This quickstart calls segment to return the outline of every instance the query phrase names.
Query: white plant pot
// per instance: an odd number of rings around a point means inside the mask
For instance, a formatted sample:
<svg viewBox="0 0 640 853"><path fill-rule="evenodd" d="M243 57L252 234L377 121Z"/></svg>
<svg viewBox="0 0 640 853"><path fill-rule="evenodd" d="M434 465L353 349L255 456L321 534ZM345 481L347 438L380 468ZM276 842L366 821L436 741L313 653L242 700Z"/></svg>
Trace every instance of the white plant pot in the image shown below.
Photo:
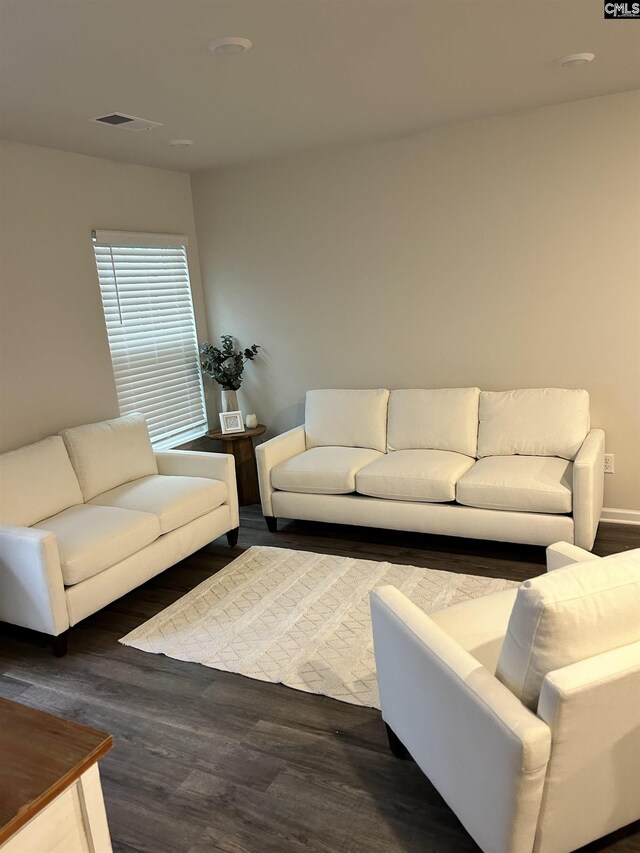
<svg viewBox="0 0 640 853"><path fill-rule="evenodd" d="M222 412L224 413L232 411L239 411L238 403L236 391L230 390L221 390L221 394Z"/></svg>

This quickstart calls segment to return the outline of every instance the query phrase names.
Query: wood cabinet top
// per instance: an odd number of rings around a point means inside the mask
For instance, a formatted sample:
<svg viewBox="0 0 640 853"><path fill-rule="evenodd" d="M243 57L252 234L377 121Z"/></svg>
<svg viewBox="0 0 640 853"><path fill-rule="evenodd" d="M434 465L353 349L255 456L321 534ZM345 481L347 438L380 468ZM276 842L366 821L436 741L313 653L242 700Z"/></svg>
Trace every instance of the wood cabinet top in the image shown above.
<svg viewBox="0 0 640 853"><path fill-rule="evenodd" d="M224 433L219 429L212 430L207 433L207 437L214 440L231 441L246 438L252 438L263 434L266 430L266 426L263 424L259 424L254 428L245 428L244 432L230 433Z"/></svg>
<svg viewBox="0 0 640 853"><path fill-rule="evenodd" d="M113 746L111 735L5 699L0 698L0 845L77 779Z"/></svg>

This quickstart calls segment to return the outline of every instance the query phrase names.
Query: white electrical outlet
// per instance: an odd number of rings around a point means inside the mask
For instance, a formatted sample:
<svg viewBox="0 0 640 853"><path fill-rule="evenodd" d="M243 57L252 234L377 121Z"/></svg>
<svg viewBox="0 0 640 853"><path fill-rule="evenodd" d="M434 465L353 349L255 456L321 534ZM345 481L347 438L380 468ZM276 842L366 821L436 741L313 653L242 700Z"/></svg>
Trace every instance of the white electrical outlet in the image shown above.
<svg viewBox="0 0 640 853"><path fill-rule="evenodd" d="M614 459L614 453L604 454L604 472L613 474L615 470Z"/></svg>

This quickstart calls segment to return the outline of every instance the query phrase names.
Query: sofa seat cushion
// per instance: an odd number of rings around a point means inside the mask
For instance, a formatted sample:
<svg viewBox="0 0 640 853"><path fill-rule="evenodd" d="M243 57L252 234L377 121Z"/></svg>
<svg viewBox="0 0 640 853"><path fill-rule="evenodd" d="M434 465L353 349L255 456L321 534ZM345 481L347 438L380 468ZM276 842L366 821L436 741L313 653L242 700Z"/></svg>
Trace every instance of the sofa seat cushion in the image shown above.
<svg viewBox="0 0 640 853"><path fill-rule="evenodd" d="M455 452L438 450L416 450L396 450L373 462L359 471L356 477L356 488L359 493L370 496L395 500L434 502L447 502L455 500L456 484L460 477L474 465L475 459Z"/></svg>
<svg viewBox="0 0 640 853"><path fill-rule="evenodd" d="M315 447L289 459L274 467L271 472L271 481L274 489L285 491L316 494L346 494L354 492L356 488L356 476L359 470L373 461L383 457L382 453L373 449L345 447Z"/></svg>
<svg viewBox="0 0 640 853"><path fill-rule="evenodd" d="M70 508L48 519L43 520L33 527L50 531L56 535L64 584L70 586L92 577L141 550L159 537L160 529L158 518L152 514L112 507L85 505Z"/></svg>
<svg viewBox="0 0 640 853"><path fill-rule="evenodd" d="M99 495L88 503L94 505L115 507L154 514L159 520L161 533L165 534L215 509L226 501L227 495L227 485L221 481L202 477L151 475L120 486Z"/></svg>
<svg viewBox="0 0 640 853"><path fill-rule="evenodd" d="M595 560L590 560L565 567L526 581L519 587L496 669L496 675L526 706L535 711L544 679L547 674L575 663L640 641L640 548Z"/></svg>
<svg viewBox="0 0 640 853"><path fill-rule="evenodd" d="M463 505L488 509L549 513L570 513L572 509L572 463L560 458L527 456L506 456L480 459L457 483L456 500Z"/></svg>

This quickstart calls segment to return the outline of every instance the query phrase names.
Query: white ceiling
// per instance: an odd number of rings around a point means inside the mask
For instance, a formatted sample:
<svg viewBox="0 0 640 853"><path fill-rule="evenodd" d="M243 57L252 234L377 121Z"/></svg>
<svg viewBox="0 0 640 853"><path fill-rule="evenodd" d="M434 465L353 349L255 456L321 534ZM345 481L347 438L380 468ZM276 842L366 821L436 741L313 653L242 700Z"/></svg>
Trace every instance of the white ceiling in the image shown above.
<svg viewBox="0 0 640 853"><path fill-rule="evenodd" d="M0 77L1 135L12 140L137 163L190 171L326 145L406 135L434 125L640 88L640 23L633 21L603 21L603 0L0 0ZM163 123L163 127L137 134L91 123L86 119L117 110ZM225 35L246 36L255 42L252 50L241 56L217 56L206 51L209 40ZM553 64L559 56L586 50L598 55L589 66L563 70ZM194 139L191 150L174 150L167 143L174 138Z"/></svg>

